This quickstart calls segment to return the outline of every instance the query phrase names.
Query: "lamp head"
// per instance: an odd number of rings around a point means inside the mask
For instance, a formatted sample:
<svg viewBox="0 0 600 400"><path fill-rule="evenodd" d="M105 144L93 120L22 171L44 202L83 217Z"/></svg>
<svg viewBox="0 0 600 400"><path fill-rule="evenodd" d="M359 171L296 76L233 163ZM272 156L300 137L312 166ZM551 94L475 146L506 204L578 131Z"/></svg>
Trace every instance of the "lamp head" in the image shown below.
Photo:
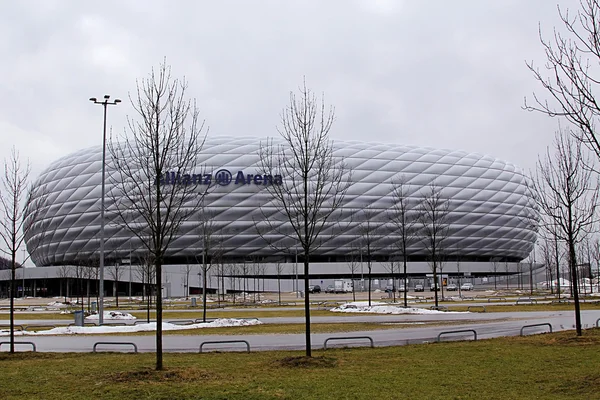
<svg viewBox="0 0 600 400"><path fill-rule="evenodd" d="M115 99L114 101L115 103L119 103L122 101L119 99Z"/></svg>
<svg viewBox="0 0 600 400"><path fill-rule="evenodd" d="M104 95L104 99L108 99L107 100L110 98L110 95L106 94L108 95Z"/></svg>
<svg viewBox="0 0 600 400"><path fill-rule="evenodd" d="M93 97L89 99L90 101L95 102L98 100L94 97Z"/></svg>

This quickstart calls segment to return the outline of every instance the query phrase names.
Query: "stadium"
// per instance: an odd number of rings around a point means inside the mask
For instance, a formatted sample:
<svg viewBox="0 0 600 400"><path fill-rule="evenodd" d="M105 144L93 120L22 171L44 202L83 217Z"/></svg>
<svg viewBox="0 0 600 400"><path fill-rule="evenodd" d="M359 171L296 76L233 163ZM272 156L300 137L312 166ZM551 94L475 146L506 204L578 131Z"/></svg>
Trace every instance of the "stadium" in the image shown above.
<svg viewBox="0 0 600 400"><path fill-rule="evenodd" d="M416 212L431 187L439 188L441 197L447 204L447 227L443 273L451 277L480 277L498 274L514 274L533 248L536 238L537 211L524 174L515 165L487 156L473 153L398 145L349 141L333 141L333 157L344 162L349 174L350 183L335 224L325 227L323 244L311 256L310 279L317 283L341 277L359 279L353 274L359 274L364 281L367 260L372 266L372 277L383 281L401 276L387 265L398 260L398 234L390 223L390 213L394 206L394 186L401 180L406 190L409 208ZM245 275L267 279L266 288L278 277L292 285L300 272L297 266L301 259L296 245L283 237L277 239L277 231L257 234L257 222L268 218L283 218L265 187L274 184L285 184L286 176L267 176L260 169L259 149L267 138L208 137L196 162L204 168L203 173L193 173L183 176L170 172L161 177L161 184L177 184L189 179L199 186L212 185L203 201L214 222L214 235L219 238L219 262L232 265L261 264L260 268L243 268ZM32 230L26 238L27 248L36 267L56 268L66 265L83 265L99 258L100 207L102 147L94 147L75 152L54 162L40 175L34 186L43 188L47 199L35 226L44 228ZM105 250L105 265L122 264L137 265L145 256L140 242L111 216L110 194L115 190L114 165L107 158ZM172 294L196 289L192 283L180 285L182 266L201 263L203 239L198 230L201 218L198 214L186 221L170 245L165 258L166 269L175 275L169 281L189 289L172 289ZM431 272L424 235L418 232L407 250L409 261L408 274L411 279L425 279ZM217 287L218 275L225 275L233 282L240 269L230 268L228 272L212 273L212 286ZM370 260L366 259L364 224L367 219L373 231L369 245ZM358 270L353 270L351 266L357 259L361 261ZM136 282L130 270L128 280ZM503 266L501 271L495 266L500 262ZM267 243L266 236L276 238Z"/></svg>

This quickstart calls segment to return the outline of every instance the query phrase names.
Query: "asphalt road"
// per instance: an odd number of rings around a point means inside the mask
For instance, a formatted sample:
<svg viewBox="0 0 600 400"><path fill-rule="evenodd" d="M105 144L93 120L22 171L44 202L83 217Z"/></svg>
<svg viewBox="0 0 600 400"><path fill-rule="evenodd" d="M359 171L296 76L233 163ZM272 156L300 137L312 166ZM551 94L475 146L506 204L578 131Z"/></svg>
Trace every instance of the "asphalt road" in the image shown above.
<svg viewBox="0 0 600 400"><path fill-rule="evenodd" d="M373 339L375 346L392 346L435 341L440 332L469 329L476 331L478 339L519 335L522 327L526 325L550 323L554 332L574 328L574 315L572 311L549 312L468 313L448 313L431 315L371 315L312 317L312 323L361 322L415 324L415 326L396 329L320 334L311 335L313 349L323 348L326 339L354 336L367 336ZM280 350L289 349L300 350L305 348L305 334L262 334L260 335L204 335L200 336L180 335L163 335L163 351L168 352L198 352L200 344L207 341L246 340L253 351ZM15 339L19 342L34 342L38 352L91 352L95 342L130 342L136 344L140 352L155 352L155 336L105 336L72 335L68 336L20 336ZM600 310L586 310L581 313L584 328L594 327L600 316ZM354 340L336 340L328 343L328 347L356 345L369 346L368 338ZM304 323L304 318L273 317L260 319L265 323L281 324L290 323ZM205 345L205 350L245 350L244 344L225 344ZM417 326L418 322L453 321L457 324L450 326ZM469 339L473 337L473 333L443 335L443 340ZM114 345L102 346L102 350L119 351L130 351L131 347ZM547 326L526 328L525 334L539 333L549 331ZM57 320L29 320L16 323L29 324L57 323ZM16 350L28 350L32 347L20 346ZM0 341L7 341L8 337L0 337ZM6 351L8 346L2 345L1 350Z"/></svg>

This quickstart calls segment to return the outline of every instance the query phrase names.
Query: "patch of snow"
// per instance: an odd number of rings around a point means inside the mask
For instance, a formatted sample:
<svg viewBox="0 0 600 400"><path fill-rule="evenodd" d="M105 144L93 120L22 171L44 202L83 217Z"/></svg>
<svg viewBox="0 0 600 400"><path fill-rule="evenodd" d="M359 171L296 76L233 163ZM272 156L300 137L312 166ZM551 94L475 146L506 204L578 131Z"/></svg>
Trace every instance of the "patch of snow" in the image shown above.
<svg viewBox="0 0 600 400"><path fill-rule="evenodd" d="M56 301L52 301L54 302L47 303L47 306L63 308L61 307L67 307L67 305L61 302Z"/></svg>
<svg viewBox="0 0 600 400"><path fill-rule="evenodd" d="M132 315L128 313L125 313L117 311L104 311L103 315L103 319L106 320L134 320L137 318ZM89 320L96 320L100 319L98 314L93 314L88 316L84 319Z"/></svg>
<svg viewBox="0 0 600 400"><path fill-rule="evenodd" d="M367 302L361 301L363 302L356 302L346 303L334 308L330 309L330 311L335 312L358 313L392 314L419 314L462 313L464 312L455 312L432 310L413 307L409 308L406 308L398 306L387 305L386 303L376 302L371 302L371 306L369 307Z"/></svg>
<svg viewBox="0 0 600 400"><path fill-rule="evenodd" d="M21 331L14 331L15 336L32 336L55 335L93 334L116 333L129 333L151 331L155 331L157 326L155 321L150 323L122 326L105 326L83 327L75 326L59 327L44 331L33 332ZM257 319L240 319L222 318L211 322L186 325L182 325L167 323L162 324L163 331L170 331L206 328L244 326L259 325L263 323ZM9 336L9 330L0 330L0 336Z"/></svg>

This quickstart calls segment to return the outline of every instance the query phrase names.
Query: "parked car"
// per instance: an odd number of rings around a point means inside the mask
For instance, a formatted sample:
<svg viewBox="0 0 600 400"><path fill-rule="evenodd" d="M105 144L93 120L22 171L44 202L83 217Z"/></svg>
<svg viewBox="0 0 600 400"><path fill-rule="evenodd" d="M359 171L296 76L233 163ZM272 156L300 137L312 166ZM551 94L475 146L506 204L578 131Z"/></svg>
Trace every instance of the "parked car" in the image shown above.
<svg viewBox="0 0 600 400"><path fill-rule="evenodd" d="M458 290L458 286L454 284L448 284L446 290L449 291L456 291Z"/></svg>
<svg viewBox="0 0 600 400"><path fill-rule="evenodd" d="M439 291L440 289L440 287L439 286L435 284L431 284L430 287L430 291Z"/></svg>
<svg viewBox="0 0 600 400"><path fill-rule="evenodd" d="M391 285L389 285L385 287L385 293L391 293L395 291L395 288Z"/></svg>
<svg viewBox="0 0 600 400"><path fill-rule="evenodd" d="M405 286L404 285L400 285L398 288L398 292L405 292L407 291Z"/></svg>
<svg viewBox="0 0 600 400"><path fill-rule="evenodd" d="M416 292L424 292L424 286L420 284L416 284L414 290Z"/></svg>
<svg viewBox="0 0 600 400"><path fill-rule="evenodd" d="M461 285L461 290L467 291L471 291L474 288L472 283L465 283Z"/></svg>
<svg viewBox="0 0 600 400"><path fill-rule="evenodd" d="M321 287L318 285L310 285L309 288L309 293L321 293Z"/></svg>
<svg viewBox="0 0 600 400"><path fill-rule="evenodd" d="M335 286L333 285L328 285L325 291L325 293L335 293L336 291Z"/></svg>

